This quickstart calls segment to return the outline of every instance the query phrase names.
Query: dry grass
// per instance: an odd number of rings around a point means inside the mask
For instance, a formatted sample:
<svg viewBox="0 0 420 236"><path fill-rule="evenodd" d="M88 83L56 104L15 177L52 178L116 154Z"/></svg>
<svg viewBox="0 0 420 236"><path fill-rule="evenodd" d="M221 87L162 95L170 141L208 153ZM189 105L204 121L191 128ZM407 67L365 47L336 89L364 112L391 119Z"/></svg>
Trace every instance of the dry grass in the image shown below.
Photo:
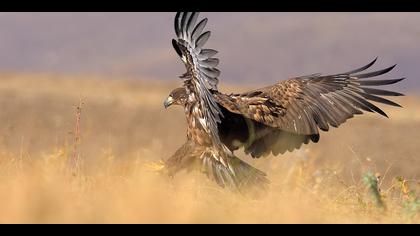
<svg viewBox="0 0 420 236"><path fill-rule="evenodd" d="M256 200L246 199L223 190L198 173L181 173L173 179L168 179L144 167L149 162L168 158L185 140L185 119L181 108L163 109L163 100L179 80L169 84L131 80L105 80L98 78L91 78L41 75L23 75L1 74L0 82L0 223L420 223L419 200L420 159L419 155L420 101L416 97L410 96L397 100L406 108L385 108L391 119L386 119L370 114L355 118L338 129L322 134L320 144L306 146L303 150L282 156L253 160L242 154L238 155L268 173L272 182L271 189L264 198ZM75 114L74 105L78 105L80 96L85 99L81 114L80 135L75 153ZM69 159L76 154L80 157L80 172L75 176L69 172ZM378 201L383 202L384 208L377 205ZM237 90L226 87L225 92Z"/></svg>

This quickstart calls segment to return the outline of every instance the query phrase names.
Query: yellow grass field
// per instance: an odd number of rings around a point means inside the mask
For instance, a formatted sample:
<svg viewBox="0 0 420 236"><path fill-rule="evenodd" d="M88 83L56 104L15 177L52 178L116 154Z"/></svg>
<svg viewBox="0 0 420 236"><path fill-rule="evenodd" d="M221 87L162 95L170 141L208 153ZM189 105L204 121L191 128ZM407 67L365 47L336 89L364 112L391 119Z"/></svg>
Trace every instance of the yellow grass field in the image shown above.
<svg viewBox="0 0 420 236"><path fill-rule="evenodd" d="M253 159L238 152L238 156L266 172L271 182L270 190L261 199L249 199L222 189L199 173L179 173L173 180L149 168L149 164L169 157L186 140L184 112L180 107L163 108L163 101L172 89L181 83L175 79L172 83L157 82L150 79L120 78L96 78L92 76L69 76L10 74L2 73L0 80L0 223L420 223L420 99L410 95L396 99L404 108L381 106L391 119L386 119L378 115L366 114L352 119L340 127L321 134L320 143L308 145L298 151L281 156ZM80 140L75 144L76 105L81 97L83 102L80 119ZM253 86L239 88L231 84L220 88L224 92L243 91ZM370 172L372 178L369 183L377 181L380 197L375 197L375 189L365 181ZM76 172L72 171L70 159L75 154L79 156Z"/></svg>

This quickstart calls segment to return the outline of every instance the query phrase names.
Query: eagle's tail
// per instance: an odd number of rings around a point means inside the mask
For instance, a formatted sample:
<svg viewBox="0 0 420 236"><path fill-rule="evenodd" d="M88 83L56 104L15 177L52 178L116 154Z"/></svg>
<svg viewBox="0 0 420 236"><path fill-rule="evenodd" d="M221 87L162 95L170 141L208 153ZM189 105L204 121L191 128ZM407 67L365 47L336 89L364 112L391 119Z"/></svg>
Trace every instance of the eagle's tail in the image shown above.
<svg viewBox="0 0 420 236"><path fill-rule="evenodd" d="M202 163L201 169L209 178L213 180L222 187L226 187L236 192L239 192L245 195L249 195L255 197L257 197L266 190L268 189L269 180L266 177L266 175L263 171L259 170L233 155L228 158L228 166L223 164L211 155L203 155L201 159Z"/></svg>

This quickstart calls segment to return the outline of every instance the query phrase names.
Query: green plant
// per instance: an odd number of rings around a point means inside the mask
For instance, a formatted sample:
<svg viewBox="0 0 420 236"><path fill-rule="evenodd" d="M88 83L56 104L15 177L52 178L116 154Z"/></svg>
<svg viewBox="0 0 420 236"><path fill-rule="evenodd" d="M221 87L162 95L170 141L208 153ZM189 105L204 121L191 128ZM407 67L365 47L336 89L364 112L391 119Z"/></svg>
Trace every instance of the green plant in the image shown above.
<svg viewBox="0 0 420 236"><path fill-rule="evenodd" d="M373 173L369 172L363 176L363 181L364 183L368 188L373 197L374 200L377 206L383 209L385 209L385 205L380 194L378 184L378 180L376 176Z"/></svg>

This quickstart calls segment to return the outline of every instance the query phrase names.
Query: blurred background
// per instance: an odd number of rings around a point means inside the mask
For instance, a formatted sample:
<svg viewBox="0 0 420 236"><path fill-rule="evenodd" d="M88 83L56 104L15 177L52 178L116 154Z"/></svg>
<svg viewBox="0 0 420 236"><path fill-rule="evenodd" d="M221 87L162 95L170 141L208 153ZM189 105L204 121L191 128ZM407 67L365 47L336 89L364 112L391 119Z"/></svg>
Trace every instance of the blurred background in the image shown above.
<svg viewBox="0 0 420 236"><path fill-rule="evenodd" d="M396 87L404 91L417 92L420 87L418 66L420 51L419 41L420 37L420 13L291 13L255 13L218 12L220 13L202 13L200 17L209 17L207 28L213 32L207 46L219 50L221 80L225 82L238 83L272 83L289 77L315 73L333 73L345 71L366 64L378 55L377 69L398 63L398 67L389 76L410 78ZM156 80L176 80L176 76L183 72L183 68L172 47L170 41L174 36L173 24L174 12L104 13L68 13L0 13L0 71L39 72L74 74L99 74L117 76L131 76Z"/></svg>

